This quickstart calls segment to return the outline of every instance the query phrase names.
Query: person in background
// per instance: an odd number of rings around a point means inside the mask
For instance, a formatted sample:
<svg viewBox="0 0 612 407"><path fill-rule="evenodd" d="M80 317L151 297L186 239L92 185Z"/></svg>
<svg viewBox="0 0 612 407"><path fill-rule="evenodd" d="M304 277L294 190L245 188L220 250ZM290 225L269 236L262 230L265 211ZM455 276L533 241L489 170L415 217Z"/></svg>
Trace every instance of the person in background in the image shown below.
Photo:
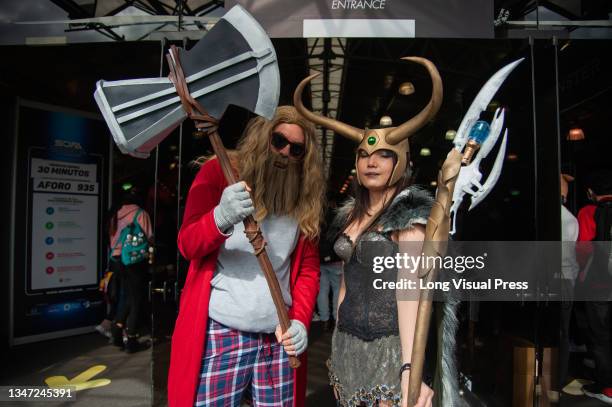
<svg viewBox="0 0 612 407"><path fill-rule="evenodd" d="M115 318L116 310L118 302L118 289L117 278L113 277L114 273L107 269L99 284L99 291L103 294L106 305L106 313L102 322L98 325L95 328L97 332L110 339L112 344L112 331L111 333L112 322Z"/></svg>
<svg viewBox="0 0 612 407"><path fill-rule="evenodd" d="M324 330L329 331L332 327L337 318L337 308L341 276L342 274L342 261L336 254L333 249L333 242L332 237L323 231L319 246L321 263L320 266L321 270L320 287L319 293L317 299L317 306L320 319L323 323ZM335 202L332 201L328 209L325 224L327 228L332 223L334 214ZM331 313L329 303L330 292L331 290L332 300ZM332 314L333 320L330 320L330 313Z"/></svg>
<svg viewBox="0 0 612 407"><path fill-rule="evenodd" d="M112 214L109 223L110 254L109 259L109 266L119 287L118 301L114 319L111 330L113 344L123 349L129 354L147 348L147 344L139 342L139 329L138 325L141 311L145 297L148 263L146 259L135 264L125 265L121 258L123 243L120 238L124 229L134 222L139 224L147 240L151 243L153 236L153 230L149 215L142 207L142 198L136 188L132 187L123 193L120 200Z"/></svg>
<svg viewBox="0 0 612 407"><path fill-rule="evenodd" d="M578 266L576 258L576 247L575 243L578 237L579 224L576 218L566 207L569 183L575 180L571 175L562 173L560 177L561 211L561 236L562 244L561 279L563 291L562 292L563 296L561 304L560 343L560 381L563 385L568 382L568 372L570 340L569 333L573 302L575 282L578 274Z"/></svg>
<svg viewBox="0 0 612 407"><path fill-rule="evenodd" d="M588 339L587 344L595 362L595 383L583 387L584 393L605 403L612 405L612 360L611 343L612 335L611 331L612 315L612 258L610 244L612 240L612 170L600 170L590 175L588 183L588 196L592 202L581 209L578 214L579 231L577 253L580 269L579 280L592 289L588 291L595 297L586 301L585 308L588 325Z"/></svg>

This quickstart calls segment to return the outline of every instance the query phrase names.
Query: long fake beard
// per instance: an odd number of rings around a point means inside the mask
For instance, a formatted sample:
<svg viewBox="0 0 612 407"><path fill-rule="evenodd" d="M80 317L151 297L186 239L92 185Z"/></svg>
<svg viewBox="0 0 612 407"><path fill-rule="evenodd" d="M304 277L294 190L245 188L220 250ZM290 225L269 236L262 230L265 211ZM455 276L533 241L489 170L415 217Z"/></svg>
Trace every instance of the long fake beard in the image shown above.
<svg viewBox="0 0 612 407"><path fill-rule="evenodd" d="M264 184L263 199L266 210L270 214L281 215L292 214L298 203L300 192L302 162L289 159L274 151L269 151L264 166Z"/></svg>

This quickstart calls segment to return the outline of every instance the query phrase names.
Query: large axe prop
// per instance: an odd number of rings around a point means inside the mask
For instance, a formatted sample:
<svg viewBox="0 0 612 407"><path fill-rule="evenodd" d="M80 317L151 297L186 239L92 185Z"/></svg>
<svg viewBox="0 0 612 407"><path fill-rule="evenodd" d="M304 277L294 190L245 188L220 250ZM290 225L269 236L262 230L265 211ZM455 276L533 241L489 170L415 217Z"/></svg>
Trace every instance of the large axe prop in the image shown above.
<svg viewBox="0 0 612 407"><path fill-rule="evenodd" d="M214 27L189 51L172 46L167 56L170 72L168 78L152 78L107 82L99 80L94 96L118 147L123 153L146 159L152 150L188 117L194 120L196 128L208 135L227 182L230 186L237 182L226 151L217 131L218 121L230 104L237 105L269 119L273 118L278 102L280 87L280 77L274 47L263 29L251 15L237 5L224 15ZM254 218L250 216L244 220L245 231L269 286L283 333L289 328L290 322L277 278L265 249L266 243ZM297 357L290 357L290 365L296 369L300 364Z"/></svg>
<svg viewBox="0 0 612 407"><path fill-rule="evenodd" d="M468 143L473 125L477 122L481 113L486 110L491 100L508 76L523 59L522 58L505 66L495 73L483 86L465 115L453 142L455 147L450 151L438 174L438 186L435 200L428 218L425 233L425 239L422 252L424 256L445 256L449 234L454 235L456 231L455 224L458 209L466 193L471 196L470 210L483 201L495 185L501 173L506 149L507 133L506 129L494 164L486 181L481 185L482 174L479 169L480 161L490 153L501 133L504 123L504 109L498 109L495 114L487 137L476 146L477 151ZM420 293L411 359L411 368L408 395L408 406L414 406L419 398L424 366L424 361L432 309L433 291L424 289ZM419 269L419 277L426 283L437 280L437 270L433 267Z"/></svg>

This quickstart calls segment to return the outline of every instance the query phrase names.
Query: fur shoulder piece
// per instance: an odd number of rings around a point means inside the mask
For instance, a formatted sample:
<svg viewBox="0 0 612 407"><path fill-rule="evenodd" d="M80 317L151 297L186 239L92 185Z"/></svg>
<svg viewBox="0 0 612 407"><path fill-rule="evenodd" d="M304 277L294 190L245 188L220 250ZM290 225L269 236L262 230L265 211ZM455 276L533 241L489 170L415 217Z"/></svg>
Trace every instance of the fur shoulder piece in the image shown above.
<svg viewBox="0 0 612 407"><path fill-rule="evenodd" d="M326 235L328 239L333 241L342 231L342 229L345 225L350 213L354 207L355 203L355 199L353 197L349 197L347 200L342 203L339 207L334 210L334 216L333 220L329 226L328 230Z"/></svg>
<svg viewBox="0 0 612 407"><path fill-rule="evenodd" d="M433 197L427 190L419 186L412 185L400 192L394 199L385 212L378 221L382 232L390 232L410 228L417 224L426 224L433 202ZM336 215L332 223L329 228L328 236L333 237L339 234L355 204L354 198L350 197L336 210Z"/></svg>
<svg viewBox="0 0 612 407"><path fill-rule="evenodd" d="M382 229L381 232L389 232L412 228L416 224L426 225L433 202L433 197L427 190L421 187L413 185L405 189L398 194L385 212L380 218L378 222Z"/></svg>

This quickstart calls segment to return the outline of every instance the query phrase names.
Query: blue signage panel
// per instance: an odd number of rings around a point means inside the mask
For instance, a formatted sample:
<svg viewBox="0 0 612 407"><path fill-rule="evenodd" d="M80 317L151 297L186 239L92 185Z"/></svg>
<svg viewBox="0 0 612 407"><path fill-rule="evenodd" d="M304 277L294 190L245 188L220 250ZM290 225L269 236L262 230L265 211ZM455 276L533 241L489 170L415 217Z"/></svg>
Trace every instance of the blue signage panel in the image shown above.
<svg viewBox="0 0 612 407"><path fill-rule="evenodd" d="M103 215L107 198L109 140L107 127L96 116L50 106L20 101L17 110L17 163L14 223L14 247L11 284L11 344L18 344L89 331L103 317L105 304L97 288L103 271Z"/></svg>

